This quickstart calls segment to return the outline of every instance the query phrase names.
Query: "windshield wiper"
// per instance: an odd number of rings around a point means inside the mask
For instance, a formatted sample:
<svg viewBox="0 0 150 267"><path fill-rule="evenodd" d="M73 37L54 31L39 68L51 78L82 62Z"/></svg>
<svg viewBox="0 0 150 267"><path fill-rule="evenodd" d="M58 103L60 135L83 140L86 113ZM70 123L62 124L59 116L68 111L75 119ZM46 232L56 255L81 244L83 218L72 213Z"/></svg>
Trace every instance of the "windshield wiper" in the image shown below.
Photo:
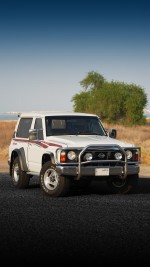
<svg viewBox="0 0 150 267"><path fill-rule="evenodd" d="M94 132L80 132L80 131L75 134L77 135L101 135L101 134Z"/></svg>

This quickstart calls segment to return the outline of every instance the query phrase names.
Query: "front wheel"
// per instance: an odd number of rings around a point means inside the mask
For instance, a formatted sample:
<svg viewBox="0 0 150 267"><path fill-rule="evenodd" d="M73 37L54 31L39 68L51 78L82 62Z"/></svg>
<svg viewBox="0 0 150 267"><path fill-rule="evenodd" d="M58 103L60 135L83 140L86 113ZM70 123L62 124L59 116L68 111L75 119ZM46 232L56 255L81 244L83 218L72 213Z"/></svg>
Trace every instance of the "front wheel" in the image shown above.
<svg viewBox="0 0 150 267"><path fill-rule="evenodd" d="M129 175L125 178L127 179L122 179L118 176L109 177L111 178L107 180L107 182L108 186L111 192L111 193L118 194L125 194L133 191L133 189L137 186L139 178L139 175L137 174L133 174L135 175Z"/></svg>
<svg viewBox="0 0 150 267"><path fill-rule="evenodd" d="M59 176L54 167L55 166L51 166L50 162L46 162L43 166L40 173L40 186L43 192L49 196L54 197L65 196L68 192L70 188L70 181L67 177L61 176Z"/></svg>

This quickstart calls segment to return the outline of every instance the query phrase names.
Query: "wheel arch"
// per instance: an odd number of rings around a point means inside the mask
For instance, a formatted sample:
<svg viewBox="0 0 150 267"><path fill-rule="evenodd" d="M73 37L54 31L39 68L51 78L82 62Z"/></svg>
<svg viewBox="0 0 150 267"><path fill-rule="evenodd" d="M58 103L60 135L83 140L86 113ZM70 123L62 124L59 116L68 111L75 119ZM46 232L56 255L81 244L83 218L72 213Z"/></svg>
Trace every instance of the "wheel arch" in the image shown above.
<svg viewBox="0 0 150 267"><path fill-rule="evenodd" d="M16 157L19 157L20 164L22 172L23 171L28 171L28 168L26 163L25 152L23 147L19 149L15 149L12 151L10 163L10 175L12 175L12 168L14 160Z"/></svg>
<svg viewBox="0 0 150 267"><path fill-rule="evenodd" d="M47 154L43 154L42 159L42 166L48 161L50 161L52 164L53 165L55 166L56 164L55 160L54 155L53 153L45 153Z"/></svg>

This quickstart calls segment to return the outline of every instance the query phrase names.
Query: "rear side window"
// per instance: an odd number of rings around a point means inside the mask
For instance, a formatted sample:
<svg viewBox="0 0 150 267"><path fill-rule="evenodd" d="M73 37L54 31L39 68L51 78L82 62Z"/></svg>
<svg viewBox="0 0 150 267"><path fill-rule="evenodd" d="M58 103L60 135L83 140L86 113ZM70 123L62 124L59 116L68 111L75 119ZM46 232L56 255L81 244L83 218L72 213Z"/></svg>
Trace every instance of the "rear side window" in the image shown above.
<svg viewBox="0 0 150 267"><path fill-rule="evenodd" d="M29 137L29 129L31 128L32 118L21 118L19 123L18 128L16 133L16 137L27 138Z"/></svg>

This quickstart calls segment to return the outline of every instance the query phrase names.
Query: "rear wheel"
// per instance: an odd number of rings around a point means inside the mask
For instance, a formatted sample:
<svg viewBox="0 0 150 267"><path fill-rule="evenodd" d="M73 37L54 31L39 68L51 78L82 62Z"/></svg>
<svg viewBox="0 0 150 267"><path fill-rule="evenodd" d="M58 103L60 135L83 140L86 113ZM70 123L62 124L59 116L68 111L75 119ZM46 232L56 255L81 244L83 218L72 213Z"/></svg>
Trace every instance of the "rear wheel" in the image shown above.
<svg viewBox="0 0 150 267"><path fill-rule="evenodd" d="M107 183L109 188L111 192L111 193L118 194L125 194L133 191L133 189L137 186L139 178L139 175L137 174L133 174L135 175L129 175L125 178L127 179L123 179L118 176L114 176L107 180Z"/></svg>
<svg viewBox="0 0 150 267"><path fill-rule="evenodd" d="M46 162L43 166L41 170L40 177L40 185L43 192L49 196L54 197L64 196L69 192L70 186L71 181L66 177L58 175L58 174L56 171L54 166L53 165L52 167L50 162Z"/></svg>
<svg viewBox="0 0 150 267"><path fill-rule="evenodd" d="M20 163L19 157L16 157L14 160L12 167L12 178L14 186L19 189L27 188L29 184L30 178L30 177L26 172L22 171Z"/></svg>

